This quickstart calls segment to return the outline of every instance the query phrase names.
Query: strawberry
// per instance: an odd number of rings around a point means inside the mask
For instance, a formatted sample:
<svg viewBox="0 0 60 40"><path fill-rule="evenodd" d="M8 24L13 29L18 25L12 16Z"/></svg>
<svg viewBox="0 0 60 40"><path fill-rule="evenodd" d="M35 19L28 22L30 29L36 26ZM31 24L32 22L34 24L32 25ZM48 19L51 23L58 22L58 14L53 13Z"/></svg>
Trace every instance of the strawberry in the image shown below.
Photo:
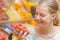
<svg viewBox="0 0 60 40"><path fill-rule="evenodd" d="M2 35L0 35L0 40L5 40L6 38Z"/></svg>

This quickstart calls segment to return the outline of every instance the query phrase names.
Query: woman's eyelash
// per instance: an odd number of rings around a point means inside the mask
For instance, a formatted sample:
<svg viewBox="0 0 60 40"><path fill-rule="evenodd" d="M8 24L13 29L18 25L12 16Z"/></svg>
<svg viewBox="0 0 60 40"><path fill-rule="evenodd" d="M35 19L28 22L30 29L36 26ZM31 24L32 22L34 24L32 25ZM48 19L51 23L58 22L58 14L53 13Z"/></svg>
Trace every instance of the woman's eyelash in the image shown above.
<svg viewBox="0 0 60 40"><path fill-rule="evenodd" d="M46 15L42 13L39 13L39 15L44 16ZM38 15L38 13L37 13L34 15Z"/></svg>
<svg viewBox="0 0 60 40"><path fill-rule="evenodd" d="M41 13L40 16L44 17L45 15Z"/></svg>

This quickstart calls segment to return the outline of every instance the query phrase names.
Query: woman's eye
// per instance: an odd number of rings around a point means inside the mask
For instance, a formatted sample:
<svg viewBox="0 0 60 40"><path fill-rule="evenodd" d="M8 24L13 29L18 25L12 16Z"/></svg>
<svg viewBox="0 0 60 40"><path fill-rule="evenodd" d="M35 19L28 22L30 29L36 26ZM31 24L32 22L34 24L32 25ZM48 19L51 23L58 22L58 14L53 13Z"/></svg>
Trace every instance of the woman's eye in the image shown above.
<svg viewBox="0 0 60 40"><path fill-rule="evenodd" d="M42 17L45 17L45 14L41 13L35 13L35 16L39 16L38 15Z"/></svg>
<svg viewBox="0 0 60 40"><path fill-rule="evenodd" d="M40 16L45 17L45 14L42 14L41 12Z"/></svg>

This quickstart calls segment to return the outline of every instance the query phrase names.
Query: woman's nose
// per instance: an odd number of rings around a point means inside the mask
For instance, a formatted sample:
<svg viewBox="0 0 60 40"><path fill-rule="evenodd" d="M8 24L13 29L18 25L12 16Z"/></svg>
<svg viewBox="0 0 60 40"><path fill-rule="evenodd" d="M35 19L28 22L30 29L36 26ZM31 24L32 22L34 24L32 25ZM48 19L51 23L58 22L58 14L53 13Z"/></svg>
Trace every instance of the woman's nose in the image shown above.
<svg viewBox="0 0 60 40"><path fill-rule="evenodd" d="M42 18L38 15L36 15L35 18L36 20L40 20Z"/></svg>

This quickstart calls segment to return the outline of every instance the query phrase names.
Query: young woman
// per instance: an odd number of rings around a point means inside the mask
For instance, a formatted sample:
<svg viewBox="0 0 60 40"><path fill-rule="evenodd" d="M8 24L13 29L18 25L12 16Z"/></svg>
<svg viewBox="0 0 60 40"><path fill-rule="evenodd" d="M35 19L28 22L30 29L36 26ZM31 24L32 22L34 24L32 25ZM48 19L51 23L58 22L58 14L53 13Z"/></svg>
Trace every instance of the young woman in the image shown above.
<svg viewBox="0 0 60 40"><path fill-rule="evenodd" d="M37 23L37 27L35 27L35 33L31 32L33 33L30 33L29 37L25 40L60 40L60 28L58 28L58 24L59 20L57 14L58 9L58 5L56 1L54 0L40 0L36 8L35 19ZM21 35L21 34L20 33L20 35ZM22 40L22 39L21 38L21 40Z"/></svg>

